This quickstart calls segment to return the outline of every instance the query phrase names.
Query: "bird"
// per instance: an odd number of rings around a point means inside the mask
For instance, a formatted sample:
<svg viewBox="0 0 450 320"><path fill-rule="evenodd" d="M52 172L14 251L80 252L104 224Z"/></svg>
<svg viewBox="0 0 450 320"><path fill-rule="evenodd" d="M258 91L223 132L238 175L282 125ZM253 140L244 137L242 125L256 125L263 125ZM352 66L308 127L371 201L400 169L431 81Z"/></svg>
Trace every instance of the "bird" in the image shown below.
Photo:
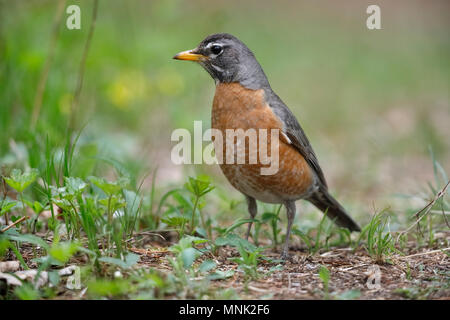
<svg viewBox="0 0 450 320"><path fill-rule="evenodd" d="M286 235L280 258L284 260L289 260L289 239L296 212L296 200L307 200L320 210L341 227L347 228L351 231L361 231L360 227L350 216L343 207L328 191L328 185L315 153L304 131L293 113L272 89L265 73L251 50L239 38L227 33L216 33L208 36L194 49L179 52L172 59L193 61L201 65L215 81L215 91L211 116L211 127L226 135L226 129L256 129L278 130L278 154L279 160L277 173L265 175L260 170L263 166L261 158L255 163L237 163L219 162L221 170L233 187L245 196L250 217L254 219L257 213L257 200L266 203L280 204L286 206L287 220ZM249 222L246 236L247 241L251 231L252 222ZM224 146L222 151L214 144L216 153L226 151ZM248 160L248 150L244 159Z"/></svg>

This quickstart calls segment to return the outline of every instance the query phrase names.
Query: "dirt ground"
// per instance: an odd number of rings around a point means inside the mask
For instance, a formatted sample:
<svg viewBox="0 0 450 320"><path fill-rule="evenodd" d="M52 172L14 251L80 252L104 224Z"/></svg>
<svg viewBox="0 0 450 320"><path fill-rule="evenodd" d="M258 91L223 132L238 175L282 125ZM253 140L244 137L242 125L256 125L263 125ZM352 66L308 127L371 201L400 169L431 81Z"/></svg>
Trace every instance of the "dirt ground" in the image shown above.
<svg viewBox="0 0 450 320"><path fill-rule="evenodd" d="M335 299L450 299L450 259L447 251L423 248L418 250L414 242L410 242L404 251L407 255L391 255L384 264L376 264L363 248L354 251L350 248L335 248L321 254L311 255L304 249L290 250L291 260L285 263L282 270L269 271L277 263L261 263L258 268L260 278L246 283L243 273L238 270L238 266L227 258L239 256L236 249L228 247L221 247L218 256L206 255L202 259L214 259L220 271L235 270L234 276L225 280L212 281L211 285L226 288L232 288L244 299L322 299L327 298L324 293L323 284L318 275L321 266L325 266L330 271L329 290L328 298ZM140 254L142 267L150 267L166 272L170 272L171 268L165 257L171 254L165 248L151 249L140 249L134 248L133 252ZM264 254L276 260L280 254L268 249ZM450 239L450 232L443 237Z"/></svg>
<svg viewBox="0 0 450 320"><path fill-rule="evenodd" d="M263 261L258 266L258 278L248 282L236 263L232 262L229 258L240 256L237 250L231 247L220 247L216 256L208 252L196 260L199 265L203 260L212 259L217 263L217 270L223 271L234 270L233 276L223 280L213 280L209 282L212 288L233 288L241 299L403 299L437 299L450 300L450 250L423 247L418 249L417 243L411 241L402 250L406 255L392 254L381 264L375 264L364 248L353 249L349 248L331 248L326 252L312 255L304 248L290 248L291 259L285 263ZM154 269L166 274L172 273L172 269L167 259L172 254L168 249L169 243L155 242L147 242L144 247L133 246L129 249L140 256L140 262L132 268L139 269ZM42 251L24 243L20 249L27 264L32 270L38 266L32 259ZM62 288L56 299L84 299L88 297L83 294ZM319 276L320 266L325 266L330 272L328 295L325 291L323 283ZM280 253L268 248L263 255L274 260L278 259ZM446 243L450 242L450 231L439 234L440 238ZM79 257L71 260L70 264L82 265L87 262ZM281 265L282 269L272 270L276 265ZM167 295L167 299L178 299Z"/></svg>

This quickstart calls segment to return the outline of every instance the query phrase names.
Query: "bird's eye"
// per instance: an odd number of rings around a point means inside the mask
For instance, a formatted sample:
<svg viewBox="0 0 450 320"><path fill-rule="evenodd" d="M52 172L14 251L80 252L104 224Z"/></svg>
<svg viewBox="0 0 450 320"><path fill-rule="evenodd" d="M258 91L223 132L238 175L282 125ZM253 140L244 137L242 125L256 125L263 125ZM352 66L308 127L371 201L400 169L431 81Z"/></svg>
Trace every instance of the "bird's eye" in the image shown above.
<svg viewBox="0 0 450 320"><path fill-rule="evenodd" d="M212 46L211 47L211 52L216 55L220 54L221 53L223 49L222 46L218 45L214 45Z"/></svg>

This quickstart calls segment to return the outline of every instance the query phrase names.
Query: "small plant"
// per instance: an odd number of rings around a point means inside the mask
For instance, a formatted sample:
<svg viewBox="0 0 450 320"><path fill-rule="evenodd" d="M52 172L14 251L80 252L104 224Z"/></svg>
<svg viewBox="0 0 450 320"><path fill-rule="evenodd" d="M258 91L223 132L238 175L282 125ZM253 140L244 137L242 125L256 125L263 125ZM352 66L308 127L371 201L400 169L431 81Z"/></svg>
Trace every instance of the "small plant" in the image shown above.
<svg viewBox="0 0 450 320"><path fill-rule="evenodd" d="M404 231L400 233L397 239L397 243L408 233L415 228L417 230L413 235L417 241L419 247L425 243L430 247L434 247L437 243L435 233L438 226L445 226L450 229L450 221L447 217L448 213L450 210L450 205L446 198L447 192L450 185L450 181L447 174L444 169L435 158L431 148L430 151L433 164L434 178L434 183L428 183L428 190L418 195L413 196L403 195L406 198L418 198L423 200L423 202L427 204L420 210L410 210L411 219L416 221Z"/></svg>
<svg viewBox="0 0 450 320"><path fill-rule="evenodd" d="M281 220L279 216L281 211L282 205L279 205L276 210L275 212L267 212L263 214L261 218L262 222L267 222L270 224L272 240L273 247L276 248L279 242L278 240L278 236L280 232L280 230L278 226L278 224ZM256 229L255 227L255 231L256 233Z"/></svg>
<svg viewBox="0 0 450 320"><path fill-rule="evenodd" d="M103 191L107 198L101 199L99 202L105 207L108 221L110 225L112 222L114 213L125 206L125 202L122 195L122 191L129 183L129 179L122 177L116 181L112 182L106 180L102 178L92 176L88 178L94 185ZM85 186L79 179L75 184L75 188L79 190Z"/></svg>
<svg viewBox="0 0 450 320"><path fill-rule="evenodd" d="M6 224L8 224L8 220L7 215L17 204L17 202L15 201L9 200L5 197L0 203L0 217L3 216L5 216L5 220Z"/></svg>
<svg viewBox="0 0 450 320"><path fill-rule="evenodd" d="M43 211L48 209L49 208L48 205L44 204L42 204L38 201L30 202L32 201L26 200L24 198L24 202L28 205L28 207L32 209L35 214L35 216L32 221L32 231L33 235L36 231L36 228L39 216Z"/></svg>
<svg viewBox="0 0 450 320"><path fill-rule="evenodd" d="M257 269L258 263L264 255L261 255L262 248L255 248L254 250L250 250L244 247L243 243L239 243L238 250L240 257L232 258L228 258L232 261L238 264L240 269L244 272L245 276L248 280L251 279L255 279L259 278Z"/></svg>
<svg viewBox="0 0 450 320"><path fill-rule="evenodd" d="M243 271L245 275L246 281L253 279L257 279L259 277L257 269L258 263L265 258L261 253L264 248L256 246L244 239L230 232L216 239L214 243L215 247L228 246L236 247L240 255L239 257L229 258L229 260L233 261L239 265L239 269Z"/></svg>
<svg viewBox="0 0 450 320"><path fill-rule="evenodd" d="M329 299L329 285L330 275L329 271L325 266L321 266L319 270L319 277L321 280L323 284L323 293L324 299Z"/></svg>
<svg viewBox="0 0 450 320"><path fill-rule="evenodd" d="M161 198L160 204L158 210L158 214L169 197L172 197L175 201L177 205L168 204L169 209L164 213L161 221L165 223L170 227L176 228L181 238L187 233L192 235L196 232L203 237L211 239L212 237L212 228L210 218L206 219L200 210L205 206L204 196L215 188L211 185L209 177L205 176L200 176L196 178L189 177L189 181L184 185L185 189L175 189L168 192ZM196 217L199 216L201 223L201 227L197 227ZM187 190L190 195L185 195ZM186 229L186 224L189 227Z"/></svg>
<svg viewBox="0 0 450 320"><path fill-rule="evenodd" d="M176 244L170 247L169 250L176 256L167 258L173 269L173 274L168 277L168 280L174 288L174 292L178 295L184 298L189 297L196 298L200 298L207 288L208 287L206 282L210 279L206 277L201 277L203 281L196 281L197 275L206 273L213 269L216 265L214 261L210 260L206 260L197 267L193 266L196 259L203 255L203 251L194 247L196 246L208 242L208 240L192 236L185 236Z"/></svg>
<svg viewBox="0 0 450 320"><path fill-rule="evenodd" d="M52 191L52 200L62 211L66 226L69 234L72 239L79 238L80 236L80 220L79 209L77 205L77 201L81 201L81 196L88 186L85 182L78 178L65 177L64 180L65 186L58 188L54 186L49 186Z"/></svg>
<svg viewBox="0 0 450 320"><path fill-rule="evenodd" d="M184 269L189 269L197 258L203 254L201 251L192 246L208 242L208 240L196 237L190 236L186 236L181 239L178 243L168 249L176 255L176 261L175 265Z"/></svg>
<svg viewBox="0 0 450 320"><path fill-rule="evenodd" d="M435 243L435 234L433 229L434 221L438 215L442 217L444 221L448 228L450 228L450 224L444 212L448 212L450 209L450 205L444 196L448 193L446 191L450 182L447 174L442 166L436 159L430 147L431 159L432 157L435 184L434 186L429 182L429 198L431 198L430 212L427 217L428 241L428 246L432 247ZM423 213L427 215L427 212ZM438 190L441 189L442 191Z"/></svg>
<svg viewBox="0 0 450 320"><path fill-rule="evenodd" d="M193 206L190 199L184 194L182 189L173 189L168 192L161 198L157 214L158 216L169 197L173 198L176 204L167 203L168 208L162 215L161 222L165 223L169 228L174 228L178 233L180 239L183 238L186 232L186 225L189 221L188 214L185 212L191 212Z"/></svg>
<svg viewBox="0 0 450 320"><path fill-rule="evenodd" d="M295 227L292 230L293 234L298 235L306 245L310 254L315 254L323 250L329 250L330 246L341 246L345 244L350 244L351 242L350 232L346 229L337 227L333 222L328 219L325 213L316 228L308 229L310 230L303 231Z"/></svg>
<svg viewBox="0 0 450 320"><path fill-rule="evenodd" d="M313 243L314 243L313 239L308 235L308 233L303 231L295 226L292 229L292 233L295 235L299 236L302 241L304 242L307 247L309 253L312 254L314 251L314 247Z"/></svg>
<svg viewBox="0 0 450 320"><path fill-rule="evenodd" d="M35 182L37 178L39 173L37 169L31 169L25 172L23 172L19 169L13 169L11 173L10 177L4 177L4 179L9 186L15 190L21 195L23 194L24 190L34 182Z"/></svg>
<svg viewBox="0 0 450 320"><path fill-rule="evenodd" d="M257 247L245 239L244 239L233 233L229 232L222 236L216 238L214 244L219 247L228 245L233 247L238 248L241 246L247 250L250 251L254 251L258 248Z"/></svg>
<svg viewBox="0 0 450 320"><path fill-rule="evenodd" d="M94 278L87 282L88 292L89 296L93 298L105 297L112 298L123 297L136 291L136 286L126 279L108 279L102 278L96 279Z"/></svg>
<svg viewBox="0 0 450 320"><path fill-rule="evenodd" d="M318 226L317 230L313 252L313 254L317 253L322 247L326 250L330 249L329 248L329 240L331 236L331 231L333 227L333 224L329 222L326 213L324 213ZM322 233L325 237L325 241L322 245L321 240Z"/></svg>
<svg viewBox="0 0 450 320"><path fill-rule="evenodd" d="M25 205L26 201L23 194L25 190L33 183L35 182L38 176L39 172L37 169L31 169L27 171L23 172L18 169L13 169L9 177L3 177L4 181L19 194L20 199L22 207L22 216L25 217L27 216L26 211L26 207ZM15 204L11 205L15 202L9 202L7 205L5 210L3 212L3 202L2 205L2 214L3 214L10 210Z"/></svg>
<svg viewBox="0 0 450 320"><path fill-rule="evenodd" d="M195 217L197 213L197 209L201 220L203 230L208 232L208 236L211 240L212 236L211 231L211 225L209 219L208 220L209 224L208 225L200 210L204 206L204 202L200 202L200 199L205 195L210 192L214 189L210 182L210 178L206 176L200 176L196 178L189 177L189 181L185 184L185 188L190 192L193 198L194 205L193 206L190 227L190 233L193 233L195 230Z"/></svg>
<svg viewBox="0 0 450 320"><path fill-rule="evenodd" d="M389 222L389 217L385 215L386 210L383 210L373 216L370 222L362 231L360 237L362 237L367 233L367 244L366 249L371 257L375 260L376 263L381 263L385 262L385 258L391 253L395 251L394 244L394 240L389 230L386 230Z"/></svg>
<svg viewBox="0 0 450 320"><path fill-rule="evenodd" d="M0 242L6 240L17 243L29 243L41 248L43 252L40 256L33 259L32 261L37 264L37 271L32 281L34 294L40 296L45 294L38 290L39 285L37 284L45 285L48 279L52 286L56 286L60 283L60 278L57 268L65 266L76 253L82 251L86 253L93 254L86 249L82 247L80 243L69 241L60 241L59 233L56 233L51 244L49 244L40 237L30 234L21 234L14 230L8 230L7 232L0 234ZM32 287L25 283L23 285L15 290L15 295L21 299L27 299L25 293L33 293L28 289ZM29 271L29 268L19 251L15 249L15 246L10 243L10 249L12 249L24 269ZM41 277L42 272L46 274L46 277Z"/></svg>

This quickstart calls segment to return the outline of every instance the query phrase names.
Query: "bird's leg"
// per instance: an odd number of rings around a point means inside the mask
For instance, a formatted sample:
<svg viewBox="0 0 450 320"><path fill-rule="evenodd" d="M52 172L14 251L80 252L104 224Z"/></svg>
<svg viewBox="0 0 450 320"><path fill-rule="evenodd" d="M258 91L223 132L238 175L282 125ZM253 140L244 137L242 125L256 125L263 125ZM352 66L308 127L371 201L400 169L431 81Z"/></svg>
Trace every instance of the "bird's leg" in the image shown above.
<svg viewBox="0 0 450 320"><path fill-rule="evenodd" d="M284 204L287 210L287 215L288 221L286 235L285 243L281 254L281 259L286 260L290 257L288 252L289 248L289 239L292 226L295 217L296 211L295 201L288 201Z"/></svg>
<svg viewBox="0 0 450 320"><path fill-rule="evenodd" d="M250 215L253 220L256 215L257 213L257 205L256 201L253 197L247 196L246 197L246 198L248 206L248 210ZM248 225L248 229L246 235L246 240L248 241L251 229L253 223L251 221Z"/></svg>

